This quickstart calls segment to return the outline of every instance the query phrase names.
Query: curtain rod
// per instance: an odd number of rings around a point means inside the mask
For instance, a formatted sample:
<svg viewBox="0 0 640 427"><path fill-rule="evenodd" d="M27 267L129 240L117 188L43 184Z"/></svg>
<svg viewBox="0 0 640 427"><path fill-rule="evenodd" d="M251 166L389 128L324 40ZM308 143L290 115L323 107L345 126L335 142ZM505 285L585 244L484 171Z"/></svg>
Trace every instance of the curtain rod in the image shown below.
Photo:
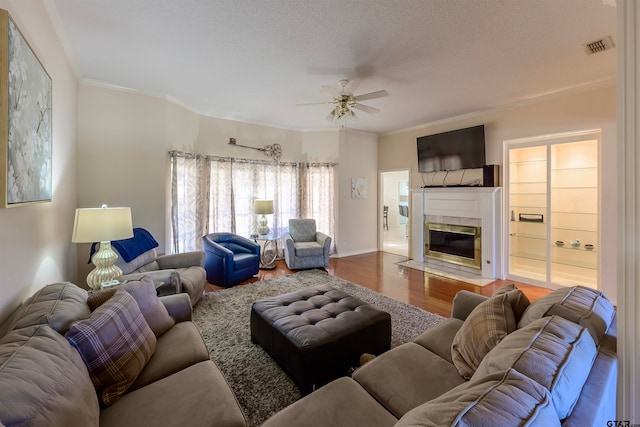
<svg viewBox="0 0 640 427"><path fill-rule="evenodd" d="M304 165L308 166L321 167L321 166L328 167L338 166L338 163L328 162L277 162L265 160L258 160L241 158L227 157L211 155L205 155L192 153L188 153L175 150L172 150L168 152L172 156L194 159L201 159L219 161L225 161L232 162L257 164L266 165L273 165L296 166Z"/></svg>

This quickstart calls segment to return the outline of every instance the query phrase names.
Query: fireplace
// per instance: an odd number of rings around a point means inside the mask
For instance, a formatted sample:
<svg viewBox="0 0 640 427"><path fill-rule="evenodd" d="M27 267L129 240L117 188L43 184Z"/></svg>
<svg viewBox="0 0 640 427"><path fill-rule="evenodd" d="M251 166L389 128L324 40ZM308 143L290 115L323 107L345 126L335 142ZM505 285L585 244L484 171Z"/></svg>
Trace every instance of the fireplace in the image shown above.
<svg viewBox="0 0 640 427"><path fill-rule="evenodd" d="M428 258L437 259L455 264L481 269L481 227L432 222L426 221L424 229L424 256Z"/></svg>
<svg viewBox="0 0 640 427"><path fill-rule="evenodd" d="M502 253L502 193L499 187L450 187L446 188L430 188L412 189L411 194L411 210L410 221L412 262L417 265L443 275L461 277L474 277L480 279L479 286L484 286L489 283L485 279L503 278ZM443 253L440 248L431 248L432 243L429 237L427 223L444 224L471 228L462 228L468 234L464 236L468 241L473 235L473 256L462 256ZM468 252L462 255L472 255ZM450 255L454 256L452 261Z"/></svg>

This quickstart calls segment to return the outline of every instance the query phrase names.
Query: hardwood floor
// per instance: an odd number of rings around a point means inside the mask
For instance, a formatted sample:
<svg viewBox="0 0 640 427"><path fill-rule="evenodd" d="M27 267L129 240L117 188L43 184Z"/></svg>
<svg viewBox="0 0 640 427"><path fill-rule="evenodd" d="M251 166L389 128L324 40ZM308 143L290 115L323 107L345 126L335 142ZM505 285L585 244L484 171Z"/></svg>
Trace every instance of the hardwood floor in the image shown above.
<svg viewBox="0 0 640 427"><path fill-rule="evenodd" d="M447 317L449 316L454 295L460 290L466 290L484 295L490 295L497 289L505 284L514 283L527 295L531 302L551 291L548 289L517 282L498 280L489 285L482 287L426 273L396 264L409 259L403 256L382 252L374 252L365 254L341 258L332 258L326 271L330 274L348 281L358 284L395 299ZM287 268L284 260L277 260L275 270L260 270L258 276L242 283L241 285L261 280L266 280L283 275L297 273ZM207 284L207 291L214 291L224 288L211 284Z"/></svg>

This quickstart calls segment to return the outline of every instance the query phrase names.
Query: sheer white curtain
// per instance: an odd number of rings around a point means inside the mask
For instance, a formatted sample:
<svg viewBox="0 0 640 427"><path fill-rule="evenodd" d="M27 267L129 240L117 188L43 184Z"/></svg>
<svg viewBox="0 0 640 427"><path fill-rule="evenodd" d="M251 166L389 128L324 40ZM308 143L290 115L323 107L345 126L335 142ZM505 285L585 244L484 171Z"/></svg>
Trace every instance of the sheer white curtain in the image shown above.
<svg viewBox="0 0 640 427"><path fill-rule="evenodd" d="M171 161L172 248L175 253L201 249L201 236L213 232L228 231L247 236L256 232L257 218L253 211L253 201L258 198L274 200L274 214L269 221L270 228L281 232L287 227L289 218L316 218L317 229L331 236L335 236L334 213L334 170L336 163L290 163L252 160L190 154L173 151L170 153Z"/></svg>
<svg viewBox="0 0 640 427"><path fill-rule="evenodd" d="M207 168L203 171L209 178L209 186L206 193L209 201L208 209L203 212L203 216L206 220L206 225L200 237L214 231L226 231L235 232L236 228L234 209L234 197L232 179L233 162L231 158L213 157L206 158Z"/></svg>
<svg viewBox="0 0 640 427"><path fill-rule="evenodd" d="M207 175L202 172L205 164L202 158L197 155L171 152L171 208L172 240L171 249L174 254L194 250L200 247L199 239L206 227L203 212L206 212L208 197L203 197L206 184L201 181Z"/></svg>
<svg viewBox="0 0 640 427"><path fill-rule="evenodd" d="M321 231L331 236L335 236L334 209L334 165L325 163L311 163L301 165L303 179L301 181L303 187L301 194L302 217L316 219L316 226L318 231ZM331 253L335 253L335 237L332 241Z"/></svg>

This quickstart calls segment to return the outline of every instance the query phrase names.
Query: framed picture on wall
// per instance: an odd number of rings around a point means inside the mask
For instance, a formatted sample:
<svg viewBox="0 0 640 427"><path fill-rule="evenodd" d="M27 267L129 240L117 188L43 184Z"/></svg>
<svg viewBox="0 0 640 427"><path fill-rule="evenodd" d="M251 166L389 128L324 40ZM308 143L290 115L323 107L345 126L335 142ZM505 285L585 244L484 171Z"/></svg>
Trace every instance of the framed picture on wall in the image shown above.
<svg viewBox="0 0 640 427"><path fill-rule="evenodd" d="M351 197L355 199L362 199L366 198L367 192L367 178L352 178Z"/></svg>
<svg viewBox="0 0 640 427"><path fill-rule="evenodd" d="M11 207L23 204L51 201L52 193L52 80L6 10L0 10L0 207Z"/></svg>

